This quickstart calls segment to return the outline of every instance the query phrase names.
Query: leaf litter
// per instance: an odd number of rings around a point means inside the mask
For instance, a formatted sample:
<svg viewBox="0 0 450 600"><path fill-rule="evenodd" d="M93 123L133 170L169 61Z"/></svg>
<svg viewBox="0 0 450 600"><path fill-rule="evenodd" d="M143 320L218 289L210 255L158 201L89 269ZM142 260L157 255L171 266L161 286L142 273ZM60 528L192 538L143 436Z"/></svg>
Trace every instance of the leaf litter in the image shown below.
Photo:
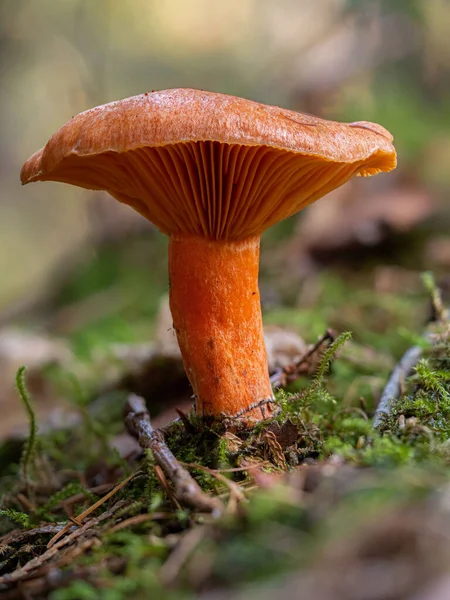
<svg viewBox="0 0 450 600"><path fill-rule="evenodd" d="M103 598L138 597L144 592L174 598L189 597L226 598L231 584L235 597L261 596L260 582L270 573L271 583L302 590L303 598L387 598L376 579L369 584L368 574L382 561L391 587L407 598L413 589L445 576L446 567L439 558L432 566L425 553L433 543L445 556L449 543L441 522L447 513L449 482L447 475L450 401L448 324L441 313L439 331L422 346L423 358L411 375L407 375L376 432L370 421L375 405L365 381L358 381L350 402L342 392L351 386L363 363L370 378L370 355L375 373L382 363L386 378L392 365L378 349L351 340L350 335L327 332L283 368L283 379L276 370L278 413L271 423L242 431L237 423L204 423L189 411L173 422L140 438L140 449L126 457L119 454L112 440L124 427L121 415L114 414L111 421L97 422L95 411L82 409L83 421L74 427L29 435L21 460L11 461L1 483L0 587L4 598L88 598L101 593ZM131 433L152 421L143 409ZM22 384L20 394L25 401L27 391ZM349 582L341 577L342 571L348 572Z"/></svg>

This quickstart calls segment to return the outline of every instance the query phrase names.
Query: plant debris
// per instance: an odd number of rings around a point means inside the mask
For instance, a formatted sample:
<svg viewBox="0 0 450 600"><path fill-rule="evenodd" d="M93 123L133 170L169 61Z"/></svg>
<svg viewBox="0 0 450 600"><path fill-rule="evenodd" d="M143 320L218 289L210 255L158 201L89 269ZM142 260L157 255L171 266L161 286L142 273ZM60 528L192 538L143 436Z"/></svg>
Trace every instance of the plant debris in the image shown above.
<svg viewBox="0 0 450 600"><path fill-rule="evenodd" d="M140 443L129 453L117 453L116 436L124 435L123 416L108 396L86 406L82 395L79 401L80 420L73 428L38 432L33 429L34 404L26 389L22 370L18 379L22 398L28 398L31 428L28 440L0 481L2 496L0 511L0 577L2 597L62 600L112 594L137 598L143 593L167 598L202 594L206 599L263 595L258 582L264 579L264 587L273 585L300 586L305 599L364 598L365 579L340 580L342 569L352 573L371 571L375 564L367 553L377 546L379 557L390 556L394 579L406 560L415 584L425 586L446 571L439 560L434 570L421 554L406 553L407 544L392 547L396 538L417 539L416 519L429 523L431 505L436 519L444 519L445 491L449 485L447 473L450 403L447 324L442 324L440 334L431 337L414 372L407 377L378 428L373 430L371 418L392 364L383 332L378 346L359 336L354 342L349 334L337 335L327 330L292 362L284 365L284 387L276 390L277 416L251 429L241 429L238 421L208 422L180 409L176 420L159 428L153 427L144 400L128 393L124 417L128 430ZM394 305L389 312L402 322L406 312ZM384 598L377 582L371 585L376 600ZM430 541L445 554L445 543L430 537ZM419 575L414 561L422 561L425 567ZM399 521L407 506L410 521ZM26 457L26 478L19 456ZM428 289L437 304L434 286ZM410 586L398 587L407 595ZM422 347L417 335L411 339ZM442 306L433 312L442 315ZM374 309L379 320L379 304Z"/></svg>
<svg viewBox="0 0 450 600"><path fill-rule="evenodd" d="M217 517L222 511L222 506L220 501L205 494L197 483L190 475L188 471L181 466L165 442L163 435L160 431L155 431L151 425L149 414L143 399L135 395L130 395L125 408L125 422L129 433L138 439L140 446L144 449L150 449L157 463L169 477L175 488L174 492L176 498L183 505L187 505L202 511L210 512Z"/></svg>
<svg viewBox="0 0 450 600"><path fill-rule="evenodd" d="M306 374L313 374L318 365L322 353L328 343L335 340L336 334L331 329L327 329L327 331L321 336L317 342L305 350L295 362L278 369L272 374L270 379L273 388L286 387L287 383L292 383L300 376Z"/></svg>

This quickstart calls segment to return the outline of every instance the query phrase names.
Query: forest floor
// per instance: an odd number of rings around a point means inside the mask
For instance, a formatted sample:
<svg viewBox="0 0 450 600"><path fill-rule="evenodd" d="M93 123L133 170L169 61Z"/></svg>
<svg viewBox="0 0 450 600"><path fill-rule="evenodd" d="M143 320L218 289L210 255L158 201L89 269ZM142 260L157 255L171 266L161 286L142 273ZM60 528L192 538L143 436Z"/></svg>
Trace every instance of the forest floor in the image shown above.
<svg viewBox="0 0 450 600"><path fill-rule="evenodd" d="M450 596L450 475L450 329L440 293L429 274L423 277L415 270L385 266L364 274L333 269L313 274L295 301L279 302L268 293L264 318L268 330L276 331L274 375L279 412L272 421L249 431L201 422L191 411L190 390L163 321L155 321L159 299L164 290L165 263L156 268L145 284L149 255L165 251L144 237L119 252L108 250L87 267L77 268L47 308L46 326L21 342L26 357L38 336L68 340L46 354L47 358L25 370L20 368L9 406L19 407L18 415L0 444L0 598L67 600L154 598L181 599L290 598L324 600L436 600ZM138 413L135 393L146 398L156 435L148 428L138 444L131 434L149 421L146 412ZM374 428L373 416L384 389L389 409ZM272 264L261 291L274 289L277 273ZM416 359L406 371L400 359L411 346ZM157 343L147 347L141 334L152 327ZM121 296L109 281L120 281ZM289 364L293 342L297 353ZM397 364L396 379L388 381Z"/></svg>

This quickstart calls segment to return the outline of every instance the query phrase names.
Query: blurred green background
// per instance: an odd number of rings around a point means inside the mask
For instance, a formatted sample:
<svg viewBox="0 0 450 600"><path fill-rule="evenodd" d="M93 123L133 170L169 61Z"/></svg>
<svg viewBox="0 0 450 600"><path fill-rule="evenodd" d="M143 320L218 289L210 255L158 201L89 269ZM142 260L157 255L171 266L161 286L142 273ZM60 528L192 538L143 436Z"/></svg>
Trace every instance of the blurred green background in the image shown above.
<svg viewBox="0 0 450 600"><path fill-rule="evenodd" d="M27 381L42 431L55 431L56 461L59 466L98 472L97 451L106 461L105 440L123 432L121 409L125 394L132 390L147 397L155 427L175 418L174 407L190 410L193 394L183 375L167 303L156 320L161 300L168 291L166 239L129 208L103 194L51 182L20 187L19 177L22 164L74 115L93 106L155 89L191 87L226 93L338 120L379 122L393 133L400 161L395 172L353 181L263 235L260 279L265 325L287 328L311 344L328 328L354 334L332 367L327 388L334 402L307 405L307 424L325 440L321 456L340 455L357 465L413 465L434 454L443 458L442 470L448 473L448 368L431 373L445 391L422 403L426 380L411 380L420 401L406 424L374 442L369 419L394 365L408 346L420 342L431 307L419 273L434 270L438 284L450 289L450 0L0 0L0 409L0 440L27 433L25 414L13 384L18 366L28 364ZM350 534L351 550L328 553L339 558L334 579L326 569L317 572L324 581L358 581L368 594L375 579L382 585L420 579L428 568L433 575L448 566L447 550L431 534L444 531L436 512L448 523L448 482L435 479L428 461L420 475L390 470L368 493L358 486L347 507L332 514L338 528L323 518L327 503L313 499L313 520L294 504L288 506L309 530L318 523L324 539L336 541L337 530ZM294 530L292 548L278 543L263 499L262 526L256 505L257 551L247 551L247 534L226 536L233 543L217 554L229 584L234 563L250 564L266 543L282 557L299 543L311 559L315 551L302 529ZM142 562L139 546L123 544L132 568L123 582L139 585L154 577L154 562ZM276 350L290 359L302 353L289 336L281 336ZM395 482L401 504L392 515L379 498L395 497L386 482ZM349 578L341 575L352 551L373 562L368 567L358 560ZM404 509L406 494L420 498L419 513ZM351 536L357 527L368 545L354 545ZM293 385L306 390L311 383L305 376ZM366 507L371 529L359 526ZM433 489L433 495L422 504L424 487ZM377 501L387 516L373 517ZM403 519L414 524L414 536L409 535ZM4 470L17 460L2 456ZM395 553L411 552L410 564ZM288 521L283 521L279 536L286 537ZM377 553L385 538L385 555ZM337 505L334 490L330 506Z"/></svg>
<svg viewBox="0 0 450 600"><path fill-rule="evenodd" d="M450 249L444 235L449 213L447 198L450 185L450 4L448 0L287 0L95 0L1 0L0 7L1 104L2 134L0 141L0 317L11 314L49 292L74 257L83 256L88 271L91 258L98 257L98 241L140 227L129 210L100 193L93 193L60 184L37 184L20 188L19 175L22 163L47 141L48 137L75 114L90 107L149 90L176 87L193 87L223 92L339 120L378 120L394 134L399 155L399 170L358 187L355 195L370 195L368 202L379 203L381 193L390 194L387 209L394 204L398 185L402 193L398 219L408 221L407 212L416 210L406 191L419 189L424 206L411 224L399 224L407 230L431 216L435 226L426 230L427 239L434 239L429 261L426 247L422 267L433 266L434 257L445 269ZM146 271L161 271L156 290L165 291L165 241L154 251L134 245L124 246L139 268L136 277L143 282ZM113 281L121 274L115 259L109 260L91 276L93 290ZM331 219L325 200L317 205L314 222ZM310 209L279 229L282 235L291 234ZM267 245L280 237L277 233L269 235ZM152 291L142 282L142 295ZM339 235L339 221L334 232Z"/></svg>

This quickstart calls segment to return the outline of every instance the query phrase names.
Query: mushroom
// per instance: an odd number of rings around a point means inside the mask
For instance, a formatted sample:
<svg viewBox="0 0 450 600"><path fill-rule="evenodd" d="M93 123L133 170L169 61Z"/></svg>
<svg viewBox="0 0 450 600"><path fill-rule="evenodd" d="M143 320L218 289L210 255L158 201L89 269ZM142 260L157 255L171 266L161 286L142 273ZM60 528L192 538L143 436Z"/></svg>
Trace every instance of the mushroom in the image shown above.
<svg viewBox="0 0 450 600"><path fill-rule="evenodd" d="M169 236L169 272L171 312L186 372L195 394L197 415L240 416L246 425L271 415L273 394L269 380L258 287L258 266L261 233L273 224L294 214L356 175L368 176L396 168L396 155L390 133L379 125L366 122L342 124L232 96L190 89L174 89L143 94L97 107L78 114L51 137L47 144L24 164L21 174L22 183L51 180L107 192L119 201L129 205Z"/></svg>

